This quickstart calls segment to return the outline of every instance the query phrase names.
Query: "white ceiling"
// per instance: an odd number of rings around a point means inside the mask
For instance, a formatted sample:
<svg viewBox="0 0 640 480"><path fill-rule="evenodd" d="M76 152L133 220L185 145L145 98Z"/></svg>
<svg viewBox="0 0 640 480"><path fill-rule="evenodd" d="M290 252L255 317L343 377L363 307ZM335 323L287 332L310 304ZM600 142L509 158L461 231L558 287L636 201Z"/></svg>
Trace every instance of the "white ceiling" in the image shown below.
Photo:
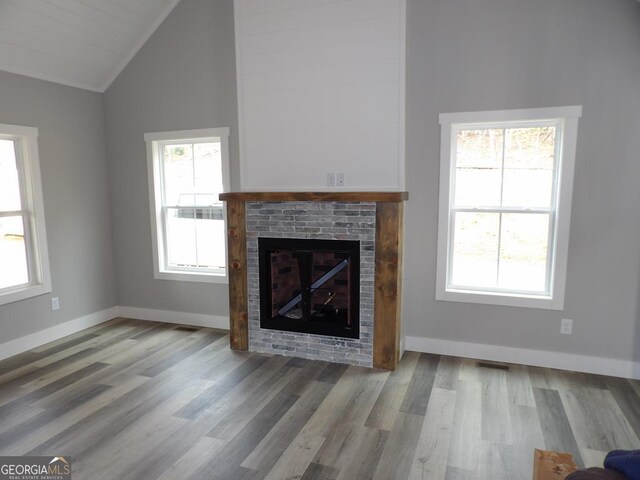
<svg viewBox="0 0 640 480"><path fill-rule="evenodd" d="M0 69L11 72L99 92L104 92L180 0L0 0Z"/></svg>

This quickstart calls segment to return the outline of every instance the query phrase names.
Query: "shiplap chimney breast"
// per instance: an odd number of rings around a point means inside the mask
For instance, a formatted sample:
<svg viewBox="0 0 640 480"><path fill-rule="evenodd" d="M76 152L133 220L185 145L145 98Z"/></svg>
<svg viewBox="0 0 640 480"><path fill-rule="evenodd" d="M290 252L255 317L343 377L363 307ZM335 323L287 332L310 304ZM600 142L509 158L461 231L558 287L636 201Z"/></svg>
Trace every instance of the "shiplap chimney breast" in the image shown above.
<svg viewBox="0 0 640 480"><path fill-rule="evenodd" d="M235 18L240 126L242 190L327 190L327 172L342 172L345 176L345 190L396 190L404 188L404 150L403 146L405 13L405 0L235 0Z"/></svg>

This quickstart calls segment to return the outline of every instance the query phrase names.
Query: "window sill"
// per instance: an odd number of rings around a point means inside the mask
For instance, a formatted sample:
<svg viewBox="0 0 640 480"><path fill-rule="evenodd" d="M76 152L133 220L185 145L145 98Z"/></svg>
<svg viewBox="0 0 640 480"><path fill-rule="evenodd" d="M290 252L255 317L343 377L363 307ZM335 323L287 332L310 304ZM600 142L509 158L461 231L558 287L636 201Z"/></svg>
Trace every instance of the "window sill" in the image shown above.
<svg viewBox="0 0 640 480"><path fill-rule="evenodd" d="M457 302L494 305L544 309L551 310L563 310L563 303L554 299L550 296L542 296L511 294L500 294L478 291L447 289L449 290L439 290L436 294L436 300Z"/></svg>
<svg viewBox="0 0 640 480"><path fill-rule="evenodd" d="M27 286L14 290L10 290L0 294L0 305L3 305L19 301L46 294L52 291L51 287L46 285L39 284Z"/></svg>
<svg viewBox="0 0 640 480"><path fill-rule="evenodd" d="M226 274L201 273L189 272L163 271L154 273L154 279L192 282L205 283L228 284L228 275Z"/></svg>

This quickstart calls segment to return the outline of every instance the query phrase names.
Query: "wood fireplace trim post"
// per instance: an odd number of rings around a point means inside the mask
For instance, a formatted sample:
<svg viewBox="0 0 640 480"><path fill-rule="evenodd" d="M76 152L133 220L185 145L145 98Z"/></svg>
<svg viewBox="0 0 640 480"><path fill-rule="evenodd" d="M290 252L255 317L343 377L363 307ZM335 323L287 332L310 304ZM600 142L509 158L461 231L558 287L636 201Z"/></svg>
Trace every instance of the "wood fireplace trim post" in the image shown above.
<svg viewBox="0 0 640 480"><path fill-rule="evenodd" d="M248 307L247 284L247 267L245 207L245 202L240 200L227 200L227 225L229 296L230 338L230 345L233 350L246 351L249 345L248 330Z"/></svg>
<svg viewBox="0 0 640 480"><path fill-rule="evenodd" d="M403 206L402 202L408 199L408 192L228 192L220 195L220 199L227 203L228 269L229 281L230 345L233 350L246 351L249 345L247 279L246 224L246 211L245 202L255 201L264 202L293 201L376 202L375 280L374 313L373 367L395 371L400 357L401 313L401 299Z"/></svg>
<svg viewBox="0 0 640 480"><path fill-rule="evenodd" d="M374 298L374 327L373 350L373 367L382 369L395 370L400 359L401 314L401 299L403 204L399 202L377 202L376 207L375 277Z"/></svg>

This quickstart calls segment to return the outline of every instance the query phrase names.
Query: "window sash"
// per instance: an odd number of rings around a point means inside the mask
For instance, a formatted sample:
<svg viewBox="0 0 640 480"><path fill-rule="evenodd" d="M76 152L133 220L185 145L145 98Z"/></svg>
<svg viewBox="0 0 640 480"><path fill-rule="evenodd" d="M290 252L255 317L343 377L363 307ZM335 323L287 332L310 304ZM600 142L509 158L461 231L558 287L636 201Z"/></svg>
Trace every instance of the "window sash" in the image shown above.
<svg viewBox="0 0 640 480"><path fill-rule="evenodd" d="M209 267L196 264L194 265L178 265L172 264L169 260L169 244L168 240L169 236L168 218L170 210L177 210L178 212L195 213L193 214L208 212L211 216L199 218L187 215L179 218L199 220L225 220L225 214L222 205L217 206L202 206L194 207L190 206L186 207L182 206L166 206L161 208L161 221L163 232L163 239L164 269L168 271L189 272L195 271L204 273L221 274L226 273L226 267ZM196 257L198 256L197 251L197 241L196 244Z"/></svg>
<svg viewBox="0 0 640 480"><path fill-rule="evenodd" d="M0 295L40 284L40 281L37 274L37 266L35 260L34 245L32 231L32 220L33 216L30 211L21 210L19 211L6 211L0 212L0 217L21 217L22 219L25 247L25 253L27 265L27 270L28 280L26 283L16 284L0 289Z"/></svg>
<svg viewBox="0 0 640 480"><path fill-rule="evenodd" d="M207 138L199 141L193 140L177 141L157 142L156 145L159 165L160 197L163 207L169 207L173 206L177 208L183 207L179 205L171 205L167 203L166 198L165 163L164 149L168 146L179 145L191 145L192 147L197 144L214 143L218 143L222 150L222 143L220 139L214 138ZM198 192L193 194L194 196L201 195L216 195L222 192ZM222 208L222 202L216 202L211 205L197 205L193 207L201 207L201 208L218 205ZM222 172L223 180L224 178L224 172Z"/></svg>
<svg viewBox="0 0 640 480"><path fill-rule="evenodd" d="M501 191L500 200L503 201L505 155L506 151L506 131L512 129L547 127L553 127L555 130L553 168L551 190L550 207L519 207L515 205L508 205L508 208L516 209L520 208L533 210L549 208L553 210L557 210L559 183L559 169L562 152L563 124L561 118L551 120L528 120L501 122L461 123L451 125L450 166L450 191L449 208L506 208L501 205L485 205L481 206L467 205L456 206L455 201L455 196L457 184L457 137L459 132L471 130L503 130L503 140L501 164L501 180L500 185Z"/></svg>
<svg viewBox="0 0 640 480"><path fill-rule="evenodd" d="M555 236L556 215L554 209L536 209L488 208L477 209L471 208L451 208L450 212L449 221L446 284L447 290L527 295L528 296L549 296L553 290L553 277L552 273L555 254ZM545 270L545 289L541 291L502 288L496 287L484 287L456 284L452 282L452 273L454 256L455 236L455 213L494 213L499 215L512 213L521 214L545 214L549 216L548 223L547 252ZM502 231L501 220L498 229L498 248L496 260L497 276L500 272L500 252Z"/></svg>
<svg viewBox="0 0 640 480"><path fill-rule="evenodd" d="M25 167L25 151L23 147L23 137L12 135L2 135L3 140L13 140L16 166L18 177L18 188L19 189L21 210L0 210L0 218L13 217L22 217L27 267L28 282L7 287L0 289L0 295L40 284L41 281L38 270L37 265L35 243L33 237L33 231L35 231L35 213L28 208L31 204L30 197L27 187Z"/></svg>
<svg viewBox="0 0 640 480"><path fill-rule="evenodd" d="M155 142L157 150L157 156L159 164L160 196L162 207L169 207L182 208L182 206L168 204L166 200L165 165L164 149L169 146L186 145L191 145L192 147L198 144L215 143L220 144L221 156L223 155L222 148L222 139L218 137L210 137L208 138L195 139L173 140L161 141ZM193 206L196 208L201 208L219 205L222 209L222 202L217 202L213 205L201 205ZM205 195L210 194L215 195L222 192L200 192L193 195ZM224 182L224 171L222 172L223 184ZM223 157L221 163L225 163ZM223 165L220 166L224 169Z"/></svg>

